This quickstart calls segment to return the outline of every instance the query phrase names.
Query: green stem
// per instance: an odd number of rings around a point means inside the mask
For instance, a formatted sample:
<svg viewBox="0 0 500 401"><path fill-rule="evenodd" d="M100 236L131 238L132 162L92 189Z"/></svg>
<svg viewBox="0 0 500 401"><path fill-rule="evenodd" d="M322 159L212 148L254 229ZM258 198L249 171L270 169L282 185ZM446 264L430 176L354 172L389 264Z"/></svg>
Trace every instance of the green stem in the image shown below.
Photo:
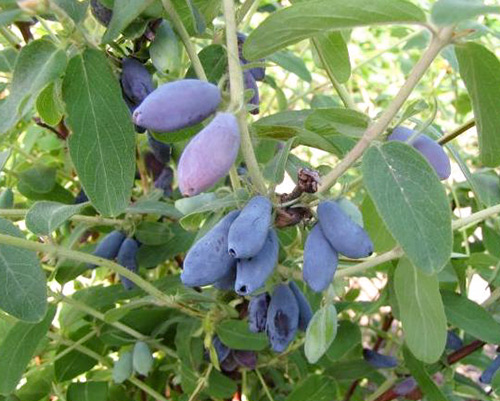
<svg viewBox="0 0 500 401"><path fill-rule="evenodd" d="M119 227L124 224L124 220L104 218L99 216L74 215L68 219L76 223L83 223L91 225L100 226L112 226ZM29 210L30 209L0 209L0 217L12 219L24 219Z"/></svg>
<svg viewBox="0 0 500 401"><path fill-rule="evenodd" d="M269 401L274 401L274 400L270 392L268 387L263 378L259 370L256 367L255 372L259 379L263 387L267 397L268 397Z"/></svg>
<svg viewBox="0 0 500 401"><path fill-rule="evenodd" d="M236 168L234 164L230 169L229 174L229 175L232 187L235 191L241 188L241 186L239 176Z"/></svg>
<svg viewBox="0 0 500 401"><path fill-rule="evenodd" d="M224 0L224 15L226 23L226 33L228 60L230 82L231 104L232 108L237 110L236 114L239 123L241 138L241 148L250 177L258 192L263 194L266 193L266 186L258 165L246 119L246 112L244 108L244 93L243 76L239 59L237 37L237 29L234 10L234 0Z"/></svg>
<svg viewBox="0 0 500 401"><path fill-rule="evenodd" d="M460 135L466 132L470 129L476 125L476 123L474 119L468 121L454 131L447 135L440 138L438 141L439 144L443 145L451 141Z"/></svg>
<svg viewBox="0 0 500 401"><path fill-rule="evenodd" d="M20 41L8 28L4 27L0 27L0 33L15 50L19 50L20 45Z"/></svg>
<svg viewBox="0 0 500 401"><path fill-rule="evenodd" d="M63 344L71 347L72 346L79 352L88 356L99 362L102 365L109 369L112 369L112 363L106 358L98 354L92 350L84 346L79 345L72 341L64 338L53 332L48 332L47 335L50 339L57 341ZM140 380L133 376L127 380L140 389L147 393L155 400L166 401L170 401L159 393Z"/></svg>
<svg viewBox="0 0 500 401"><path fill-rule="evenodd" d="M453 27L446 27L433 37L430 45L412 71L396 96L378 120L367 129L362 137L351 151L345 156L343 160L332 169L323 179L323 184L319 187L319 192L326 192L336 183L337 179L341 176L357 161L376 138L386 130L393 119L402 107L435 59L443 48L450 43L453 33Z"/></svg>
<svg viewBox="0 0 500 401"><path fill-rule="evenodd" d="M203 376L199 379L198 384L197 386L193 392L190 396L188 401L195 401L198 396L206 386L208 382L208 378L213 368L213 364L210 364L207 369Z"/></svg>
<svg viewBox="0 0 500 401"><path fill-rule="evenodd" d="M147 342L165 354L174 358L178 358L176 353L172 350L156 341L151 339L130 327L118 321L109 321L104 314L81 302L73 298L65 296L59 293L52 293L54 297L69 305L73 306L74 308L108 324L129 335L140 341Z"/></svg>
<svg viewBox="0 0 500 401"><path fill-rule="evenodd" d="M193 44L190 39L189 33L187 31L172 3L171 0L162 0L162 4L170 19L174 27L181 39L185 47L192 64L197 76L201 80L206 81L208 80L203 67Z"/></svg>
<svg viewBox="0 0 500 401"><path fill-rule="evenodd" d="M187 314L195 317L202 318L203 314L186 306L176 302L173 298L165 294L146 280L122 266L112 261L82 252L67 249L59 246L34 242L0 233L0 243L16 247L44 253L54 257L60 257L94 265L107 267L119 275L127 278L146 292L159 300L160 304L173 309L178 309Z"/></svg>
<svg viewBox="0 0 500 401"><path fill-rule="evenodd" d="M241 23L256 1L257 0L246 0L239 9L237 13L236 22L237 26Z"/></svg>
<svg viewBox="0 0 500 401"><path fill-rule="evenodd" d="M60 40L54 33L51 29L50 27L45 20L39 17L37 17L37 19L40 23L44 29L49 35L53 41L57 44L60 44L61 42Z"/></svg>

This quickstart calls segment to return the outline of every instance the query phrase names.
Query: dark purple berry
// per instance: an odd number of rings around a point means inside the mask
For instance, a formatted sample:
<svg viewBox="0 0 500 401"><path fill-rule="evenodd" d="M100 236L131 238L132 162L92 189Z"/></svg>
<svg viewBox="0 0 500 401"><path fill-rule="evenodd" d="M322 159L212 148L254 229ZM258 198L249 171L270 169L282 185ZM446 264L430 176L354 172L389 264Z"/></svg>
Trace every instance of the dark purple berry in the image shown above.
<svg viewBox="0 0 500 401"><path fill-rule="evenodd" d="M299 329L306 332L309 323L312 318L313 314L311 307L307 299L303 293L300 289L295 283L296 282L290 281L289 286L293 293L296 299L297 303L299 307Z"/></svg>
<svg viewBox="0 0 500 401"><path fill-rule="evenodd" d="M248 322L250 331L256 333L260 332L264 332L266 328L266 324L268 309L270 301L270 295L266 292L267 293L260 294L251 298L249 302L248 309Z"/></svg>
<svg viewBox="0 0 500 401"><path fill-rule="evenodd" d="M395 357L389 356L384 355L372 350L368 349L363 349L363 356L366 362L367 362L372 366L377 369L390 368L394 368L398 365L398 361Z"/></svg>
<svg viewBox="0 0 500 401"><path fill-rule="evenodd" d="M138 272L137 253L139 249L139 243L132 238L126 238L122 244L117 255L117 260L118 264L122 265L130 271L136 273ZM135 284L131 281L125 277L120 277L121 282L125 289L130 290L135 288Z"/></svg>
<svg viewBox="0 0 500 401"><path fill-rule="evenodd" d="M293 293L288 286L283 284L277 286L272 294L267 316L266 327L266 331L273 350L277 352L284 352L288 346L293 340L297 331L299 319L299 308L297 302Z"/></svg>

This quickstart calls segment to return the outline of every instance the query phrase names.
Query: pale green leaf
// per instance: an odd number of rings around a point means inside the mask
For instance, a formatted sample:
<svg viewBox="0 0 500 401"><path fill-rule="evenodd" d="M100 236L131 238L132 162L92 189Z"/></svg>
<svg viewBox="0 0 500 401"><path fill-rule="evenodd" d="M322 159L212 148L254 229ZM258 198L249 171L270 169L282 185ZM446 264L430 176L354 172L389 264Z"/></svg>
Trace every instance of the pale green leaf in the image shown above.
<svg viewBox="0 0 500 401"><path fill-rule="evenodd" d="M328 305L316 311L307 328L304 349L307 360L312 364L316 363L327 351L337 335L337 311L333 305Z"/></svg>
<svg viewBox="0 0 500 401"><path fill-rule="evenodd" d="M61 120L64 114L64 106L62 102L60 90L60 86L58 86L53 83L51 83L41 92L36 101L36 109L43 121L52 126L56 126Z"/></svg>
<svg viewBox="0 0 500 401"><path fill-rule="evenodd" d="M41 201L35 203L28 212L26 216L26 227L35 234L40 235L48 235L54 231L72 216L78 213L88 205L88 203L84 203L76 205L66 205L61 203L48 201Z"/></svg>
<svg viewBox="0 0 500 401"><path fill-rule="evenodd" d="M426 363L433 363L439 360L445 348L447 333L446 317L443 304L439 290L439 283L437 275L428 276L411 264L405 257L400 262L396 270L394 280L394 286L398 303L401 321L405 337L405 342L413 354L420 360Z"/></svg>
<svg viewBox="0 0 500 401"><path fill-rule="evenodd" d="M0 244L0 308L6 312L22 320L29 322L38 322L45 316L47 308L47 299L46 278L39 261L36 252L8 245ZM24 238L22 232L15 226L10 221L0 218L0 233L6 235L18 238Z"/></svg>
<svg viewBox="0 0 500 401"><path fill-rule="evenodd" d="M451 257L452 244L451 214L447 195L435 172L423 156L410 146L399 142L389 142L379 146L373 146L365 153L362 166L364 183L380 215L393 237L401 246L409 258L415 266L428 274L439 271Z"/></svg>
<svg viewBox="0 0 500 401"><path fill-rule="evenodd" d="M10 94L0 107L0 134L3 134L10 129L31 110L38 95L46 86L60 76L66 68L67 59L64 50L58 48L54 43L43 39L39 39L31 42L22 49L17 59L12 81L9 88Z"/></svg>
<svg viewBox="0 0 500 401"><path fill-rule="evenodd" d="M249 60L256 60L269 55L278 50L307 38L331 31L353 28L359 26L388 24L420 23L425 22L425 14L416 6L405 0L351 0L347 2L343 0L314 0L292 5L273 13L250 34L244 45L244 56Z"/></svg>
<svg viewBox="0 0 500 401"><path fill-rule="evenodd" d="M329 76L334 77L337 82L344 83L348 81L351 75L351 67L348 49L347 45L341 32L328 32L330 33L320 34L314 38L313 42L324 69L328 72Z"/></svg>
<svg viewBox="0 0 500 401"><path fill-rule="evenodd" d="M443 26L456 24L464 20L474 18L483 14L493 13L500 14L500 6L489 5L485 5L483 1L479 0L439 0L432 6L431 15L432 21L437 25Z"/></svg>
<svg viewBox="0 0 500 401"><path fill-rule="evenodd" d="M109 43L114 40L117 36L149 6L155 1L153 0L144 0L140 1L134 0L114 0L113 15L107 30L102 39L102 43Z"/></svg>
<svg viewBox="0 0 500 401"><path fill-rule="evenodd" d="M324 109L316 109L305 119L305 127L309 130L324 136L343 135L351 137L361 137L366 130L370 122L370 118L363 113L348 109L342 108L328 108Z"/></svg>
<svg viewBox="0 0 500 401"><path fill-rule="evenodd" d="M66 120L72 131L69 141L70 155L84 189L92 204L101 214L115 216L123 212L129 204L135 173L135 133L128 109L122 99L121 90L104 54L98 50L88 49L72 58L69 64L67 73L63 83L63 98L66 104L67 116Z"/></svg>
<svg viewBox="0 0 500 401"><path fill-rule="evenodd" d="M305 64L302 58L300 58L291 52L286 51L282 51L274 54L268 58L271 62L272 61L286 70L293 73L303 80L307 82L311 82L312 78L310 73Z"/></svg>
<svg viewBox="0 0 500 401"><path fill-rule="evenodd" d="M67 401L106 401L108 393L108 384L105 382L100 382L86 381L88 382L72 383L70 384L67 391Z"/></svg>

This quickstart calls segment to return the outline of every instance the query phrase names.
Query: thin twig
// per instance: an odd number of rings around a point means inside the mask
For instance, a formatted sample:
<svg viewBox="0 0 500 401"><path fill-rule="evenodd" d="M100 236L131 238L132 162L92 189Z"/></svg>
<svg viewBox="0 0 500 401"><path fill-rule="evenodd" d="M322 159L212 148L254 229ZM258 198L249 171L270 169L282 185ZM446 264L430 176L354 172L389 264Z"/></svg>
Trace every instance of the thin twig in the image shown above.
<svg viewBox="0 0 500 401"><path fill-rule="evenodd" d="M442 137L438 141L439 144L443 145L451 141L460 135L466 132L470 129L476 125L476 121L474 119L467 122L463 125L458 128L454 131L447 135Z"/></svg>

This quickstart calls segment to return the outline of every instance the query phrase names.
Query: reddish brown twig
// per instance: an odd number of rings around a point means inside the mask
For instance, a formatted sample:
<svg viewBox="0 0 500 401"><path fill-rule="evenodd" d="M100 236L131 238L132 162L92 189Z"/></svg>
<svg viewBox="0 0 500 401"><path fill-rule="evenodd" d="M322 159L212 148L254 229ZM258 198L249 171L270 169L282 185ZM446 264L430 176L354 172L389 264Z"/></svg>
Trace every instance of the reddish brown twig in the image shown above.
<svg viewBox="0 0 500 401"><path fill-rule="evenodd" d="M63 140L67 140L66 139L69 134L69 132L64 123L64 121L59 122L58 129L57 129L45 123L38 117L34 117L33 119L36 124L41 127L49 130L55 134L59 138Z"/></svg>
<svg viewBox="0 0 500 401"><path fill-rule="evenodd" d="M33 24L32 22L18 21L15 24L19 30L26 44L33 40L34 38L31 32L30 28Z"/></svg>
<svg viewBox="0 0 500 401"><path fill-rule="evenodd" d="M476 340L454 352L447 357L447 363L451 365L461 360L484 346L485 342L478 340ZM395 386L393 386L385 392L378 397L375 401L390 401L395 399L400 396L394 392ZM412 391L412 392L405 396L407 399L414 400L418 400L422 398L423 394L419 387Z"/></svg>

